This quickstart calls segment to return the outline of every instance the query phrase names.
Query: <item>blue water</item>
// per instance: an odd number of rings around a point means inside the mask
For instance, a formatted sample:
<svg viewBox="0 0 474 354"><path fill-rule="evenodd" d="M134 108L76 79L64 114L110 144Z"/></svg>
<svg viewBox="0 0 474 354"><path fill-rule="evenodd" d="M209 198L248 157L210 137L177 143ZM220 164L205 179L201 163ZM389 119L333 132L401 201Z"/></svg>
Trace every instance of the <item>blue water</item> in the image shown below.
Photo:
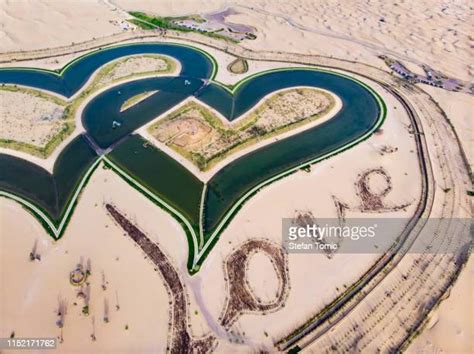
<svg viewBox="0 0 474 354"><path fill-rule="evenodd" d="M184 46L166 43L148 43L146 44L131 44L124 46L118 46L100 50L74 61L67 69L62 76L46 71L37 71L25 68L4 69L0 69L0 83L19 84L47 90L69 97L78 91L98 68L111 61L122 57L137 54L161 54L170 56L175 58L181 63L182 67L180 75L184 77L199 78L209 78L212 72L212 63L209 58L200 52Z"/></svg>
<svg viewBox="0 0 474 354"><path fill-rule="evenodd" d="M376 124L380 111L376 99L366 88L354 81L334 74L312 70L294 69L263 74L246 82L233 94L209 80L212 73L212 61L202 53L191 48L169 44L135 44L99 51L73 62L61 77L48 72L25 69L0 69L0 83L14 83L49 90L68 97L77 92L97 69L111 60L132 54L153 53L170 55L181 62L182 69L177 77L164 76L141 79L118 85L103 92L91 100L83 111L82 121L88 135L102 148L122 147L116 157L124 168L134 173L139 180L146 181L152 190L196 219L202 187L180 164L164 163L163 151L144 151L136 137L128 137L139 127L172 108L187 98L193 96L219 111L231 122L247 111L266 95L277 90L297 86L308 86L326 89L338 95L343 103L342 109L329 121L303 132L259 149L236 160L222 169L209 181L204 206L204 225L205 237L209 235L232 205L244 194L259 183L290 168L328 153L362 136ZM0 170L9 172L0 175L0 189L11 191L43 207L52 217L57 218L64 210L66 203L83 172L95 159L84 139L78 138L67 147L56 164L53 176L41 168L21 159L0 154ZM140 93L154 90L158 92L123 112L119 109L126 100ZM173 192L166 190L171 186L178 191L179 198L173 203ZM173 169L160 176L158 165ZM152 182L154 178L166 182L166 187ZM120 127L113 127L112 121L120 122ZM188 206L184 196L190 192ZM128 145L126 139L135 139ZM134 151L125 152L127 146ZM138 164L136 158L144 159Z"/></svg>

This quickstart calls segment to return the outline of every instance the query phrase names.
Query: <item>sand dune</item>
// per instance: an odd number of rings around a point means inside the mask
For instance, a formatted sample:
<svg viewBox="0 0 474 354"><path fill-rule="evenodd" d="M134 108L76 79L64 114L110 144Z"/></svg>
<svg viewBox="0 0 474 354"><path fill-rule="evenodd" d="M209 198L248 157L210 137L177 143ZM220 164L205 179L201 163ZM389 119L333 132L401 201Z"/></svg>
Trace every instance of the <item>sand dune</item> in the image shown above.
<svg viewBox="0 0 474 354"><path fill-rule="evenodd" d="M186 244L184 232L174 220L110 172L99 168L82 196L66 235L57 243L52 242L36 220L11 201L0 198L0 284L3 288L1 307L0 336L7 337L14 331L19 338L28 334L59 336L55 313L59 298L68 298L68 311L64 333L64 350L75 350L78 346L101 353L117 348L128 350L163 351L166 338L168 300L164 286L148 261L112 224L102 207L102 203L112 201L129 213L151 237L158 238L175 265L183 271L184 280L192 291L190 295L191 324L195 333L202 334L212 330L220 340L218 352L249 351L262 348L273 349L273 340L285 334L340 293L341 287L357 278L374 259L374 255L340 255L331 260L321 257L289 256L289 268L292 290L284 309L266 316L244 315L237 321L236 334L227 335L217 323L226 296L222 263L233 248L248 239L262 237L280 242L282 217L293 217L295 210L311 211L318 216L333 216L333 194L354 206L358 201L354 188L354 177L368 168L383 167L391 176L394 189L388 198L392 204L412 202L407 212L395 212L390 216L407 216L412 210L419 195L419 175L413 137L407 133L408 120L398 102L385 96L390 112L382 135L375 135L349 151L314 166L310 173L299 172L264 189L245 205L226 230L200 272L192 278L186 275ZM377 55L386 54L405 62L414 70L423 63L456 78L473 81L474 77L471 42L472 22L469 2L452 0L389 2L381 0L328 1L316 3L310 0L284 1L258 0L254 1L188 0L177 3L172 0L148 1L116 0L74 1L0 1L0 30L1 52L60 46L121 32L121 28L109 21L123 19L127 10L142 10L165 16L172 16L213 11L230 5L242 13L228 17L230 21L254 26L257 30L257 40L244 42L243 46L257 50L282 51L317 54L358 61L388 70ZM472 309L467 306L472 295L472 260L446 301L433 313L427 329L410 348L412 352L457 352L472 347ZM472 96L426 87L455 127L472 165ZM91 312L96 318L97 343L91 341L91 317L86 318L74 307L75 294L67 280L68 273L81 256L93 260ZM275 287L272 270L263 260L256 258L250 268L262 268L250 276L250 281L263 298L271 297L257 280L265 278L269 289ZM39 240L43 259L38 263L30 263L26 258L35 240ZM102 316L105 297L109 299L113 311L110 323L104 323ZM27 65L57 67L67 59L53 58ZM451 194L442 191L443 177L437 171L437 200ZM273 66L251 61L249 74ZM100 286L100 273L103 269L111 286L104 292ZM239 77L222 71L218 79L233 82ZM114 292L119 289L121 309L115 312ZM387 144L398 149L388 155L382 151ZM246 341L246 345L229 343L228 338ZM429 139L432 156L440 153ZM233 59L222 54L224 67ZM442 209L439 201L434 209ZM31 320L27 322L22 320L27 315ZM311 294L303 298L297 294Z"/></svg>
<svg viewBox="0 0 474 354"><path fill-rule="evenodd" d="M36 49L42 47L65 45L122 31L119 27L112 24L108 20L121 20L124 16L123 10L142 10L165 16L173 16L214 11L220 9L225 5L234 7L243 14L229 16L229 21L257 26L258 34L256 41L247 41L245 45L252 48L282 50L326 55L367 62L378 66L382 65L375 55L388 54L415 63L425 63L450 75L466 80L473 80L474 68L468 59L472 54L469 35L473 30L469 20L469 2L457 1L446 2L442 1L388 2L382 0L341 2L337 0L315 3L309 0L302 0L290 2L277 2L266 0L225 2L221 0L205 1L185 0L178 4L174 1L134 1L128 0L71 2L43 1L0 2L0 9L3 25L0 31L3 51ZM33 25L38 38L29 34ZM17 15L21 13L29 13L27 17Z"/></svg>
<svg viewBox="0 0 474 354"><path fill-rule="evenodd" d="M98 1L60 1L27 0L23 1L0 1L0 16L3 26L0 32L1 51L10 51L27 50L71 44L71 43L89 40L93 38L120 32L120 28L110 23L109 20L120 18L117 13ZM31 35L33 27L35 35Z"/></svg>

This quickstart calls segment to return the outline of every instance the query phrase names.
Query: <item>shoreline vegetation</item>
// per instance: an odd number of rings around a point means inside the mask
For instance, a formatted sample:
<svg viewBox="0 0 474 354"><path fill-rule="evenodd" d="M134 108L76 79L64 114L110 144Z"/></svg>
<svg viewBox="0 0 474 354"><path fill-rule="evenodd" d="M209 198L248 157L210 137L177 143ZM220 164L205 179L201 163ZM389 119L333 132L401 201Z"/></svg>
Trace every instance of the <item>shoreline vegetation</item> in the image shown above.
<svg viewBox="0 0 474 354"><path fill-rule="evenodd" d="M267 98L250 113L233 123L227 123L218 117L216 113L201 104L191 101L150 126L147 131L154 139L166 145L191 162L202 172L208 171L221 161L239 151L255 144L308 124L326 115L335 107L336 101L330 93L315 88L295 88L276 93Z"/></svg>
<svg viewBox="0 0 474 354"><path fill-rule="evenodd" d="M155 30L159 29L166 30L172 30L182 32L194 32L202 35L236 44L240 41L221 34L220 35L220 30L212 31L208 31L200 30L178 25L173 21L188 20L192 20L198 23L202 23L206 20L197 15L184 16L180 17L167 17L153 16L143 12L133 11L128 13L134 18L126 20L144 30Z"/></svg>
<svg viewBox="0 0 474 354"><path fill-rule="evenodd" d="M72 134L76 127L76 113L85 100L91 97L95 92L108 86L112 86L123 81L148 76L154 74L161 74L172 73L176 70L178 66L174 59L161 55L145 54L147 55L134 55L119 59L104 66L98 70L91 81L75 95L69 100L65 100L55 95L50 94L43 90L23 87L18 85L4 84L0 87L0 95L2 91L25 93L33 97L49 101L65 108L61 119L62 124L60 130L53 136L42 146L24 142L13 139L6 139L0 135L0 147L26 153L30 155L44 159L48 158L58 146ZM153 70L144 65L145 70L140 72L133 72L133 65L143 59L148 60L147 64L154 65L153 61L160 61ZM139 100L128 102L127 109L148 97L142 97L141 96ZM127 75L127 71L132 73ZM19 121L23 117L18 117Z"/></svg>

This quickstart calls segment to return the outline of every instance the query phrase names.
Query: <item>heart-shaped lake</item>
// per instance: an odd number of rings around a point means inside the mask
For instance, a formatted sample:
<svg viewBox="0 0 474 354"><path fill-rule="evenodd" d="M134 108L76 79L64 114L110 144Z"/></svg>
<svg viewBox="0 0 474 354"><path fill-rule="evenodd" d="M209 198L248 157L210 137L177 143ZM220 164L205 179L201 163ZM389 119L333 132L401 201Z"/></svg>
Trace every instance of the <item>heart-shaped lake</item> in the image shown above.
<svg viewBox="0 0 474 354"><path fill-rule="evenodd" d="M304 167L347 149L370 136L382 123L386 112L385 105L379 96L367 85L343 74L315 68L287 68L258 73L248 77L230 88L214 80L218 69L216 61L208 54L198 48L168 43L142 43L117 46L99 50L76 59L58 72L25 68L0 69L0 84L15 84L45 90L67 97L75 95L99 68L112 61L125 56L154 53L174 58L182 65L178 76L147 77L119 84L99 93L87 104L82 113L82 120L86 133L74 139L61 153L55 163L53 174L27 160L0 153L0 193L21 203L36 215L54 237L59 238L64 231L82 188L100 162L113 169L129 183L172 214L183 226L188 236L189 250L188 266L191 271L197 271L221 233L245 201L265 186ZM137 129L191 97L212 108L231 122L246 113L266 96L276 91L302 86L326 90L338 97L342 103L341 109L330 119L303 131L259 148L234 160L222 168L205 183L181 164L160 149L153 146L141 136L134 133ZM121 109L125 101L150 90L155 92L127 110Z"/></svg>

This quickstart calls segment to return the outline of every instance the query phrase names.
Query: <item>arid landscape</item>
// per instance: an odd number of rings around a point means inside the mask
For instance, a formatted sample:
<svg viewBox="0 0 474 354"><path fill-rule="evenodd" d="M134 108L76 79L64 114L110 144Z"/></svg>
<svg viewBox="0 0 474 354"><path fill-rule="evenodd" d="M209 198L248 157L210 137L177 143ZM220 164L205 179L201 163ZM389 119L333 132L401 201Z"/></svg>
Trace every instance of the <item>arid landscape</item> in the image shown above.
<svg viewBox="0 0 474 354"><path fill-rule="evenodd" d="M169 1L119 0L65 2L28 0L19 2L0 1L0 279L0 352L32 352L13 348L25 338L55 338L57 353L252 353L256 352L351 353L472 353L474 331L472 239L473 94L474 76L472 61L470 6L466 1L405 2L359 1L296 2L196 0ZM329 219L342 229L355 221L378 226L375 237L362 240L320 234L309 242L313 250L290 248L287 225L300 231L322 226Z"/></svg>
<svg viewBox="0 0 474 354"><path fill-rule="evenodd" d="M250 146L258 142L294 129L299 126L306 125L321 118L328 118L340 109L341 103L328 92L306 88L299 88L275 94L235 121L229 123L222 117L198 103L190 102L164 118L160 119L148 128L148 133L159 142L165 144L193 162L201 170L208 170L218 162L246 146Z"/></svg>
<svg viewBox="0 0 474 354"><path fill-rule="evenodd" d="M64 119L66 102L57 97L36 91L13 87L6 86L0 91L1 109L1 114L0 118L2 127L0 140L4 141L15 141L44 147L59 131L65 124ZM24 133L29 131L29 135Z"/></svg>

